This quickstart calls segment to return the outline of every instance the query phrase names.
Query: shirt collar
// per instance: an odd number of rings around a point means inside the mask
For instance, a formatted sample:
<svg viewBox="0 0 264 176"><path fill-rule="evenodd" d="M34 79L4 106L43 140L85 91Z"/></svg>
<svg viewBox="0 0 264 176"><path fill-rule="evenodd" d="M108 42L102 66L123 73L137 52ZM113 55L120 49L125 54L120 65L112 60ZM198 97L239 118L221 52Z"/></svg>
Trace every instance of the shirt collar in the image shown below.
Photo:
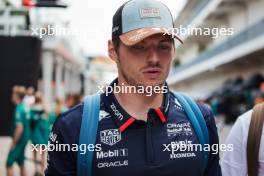
<svg viewBox="0 0 264 176"><path fill-rule="evenodd" d="M105 93L104 96L104 102L107 110L113 118L114 123L116 124L120 131L121 132L125 131L125 130L137 120L126 112L119 103L116 98L113 92L112 92L108 94L108 97ZM164 94L162 103L161 107L159 107L149 110L154 110L157 115L157 117L162 121L160 122L165 123L167 114L169 108L169 89L167 89L168 91L165 93ZM112 87L115 85L117 85L118 80L116 79L109 85ZM168 87L167 83L164 84Z"/></svg>

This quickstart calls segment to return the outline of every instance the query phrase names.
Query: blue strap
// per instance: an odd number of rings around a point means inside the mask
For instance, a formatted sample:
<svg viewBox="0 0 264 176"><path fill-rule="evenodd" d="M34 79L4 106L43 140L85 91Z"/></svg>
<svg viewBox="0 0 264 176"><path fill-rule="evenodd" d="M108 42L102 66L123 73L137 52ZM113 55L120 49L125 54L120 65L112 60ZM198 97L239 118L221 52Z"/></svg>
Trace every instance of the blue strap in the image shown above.
<svg viewBox="0 0 264 176"><path fill-rule="evenodd" d="M99 114L100 108L100 95L94 95L92 96L87 96L84 101L84 105L82 119L82 123L80 133L79 144L95 144L97 131ZM192 99L185 95L177 93L173 93L178 100L184 109L194 129L199 141L202 145L209 144L208 132L206 124L202 114L198 106ZM78 149L77 168L77 176L91 176L92 172L92 168L93 152L87 150L85 154L81 154ZM205 160L204 165L206 167L208 159L208 152L204 152L204 156ZM86 135L89 134L89 138L88 135Z"/></svg>
<svg viewBox="0 0 264 176"><path fill-rule="evenodd" d="M188 96L184 94L182 94L182 95L191 107L191 108L196 116L202 131L204 138L205 141L204 144L209 144L209 138L207 126L204 118L202 113L200 109L194 100L192 99ZM207 165L208 158L209 153L208 151L204 151L205 153L205 155L204 155L206 163L205 164Z"/></svg>
<svg viewBox="0 0 264 176"><path fill-rule="evenodd" d="M202 114L198 106L191 98L186 95L179 93L174 92L174 94L177 99L182 106L186 113L194 129L200 143L203 147L205 144L209 144L208 130L207 127L206 123ZM208 160L208 155L209 155L208 151L203 151L204 155L204 169L206 168Z"/></svg>
<svg viewBox="0 0 264 176"><path fill-rule="evenodd" d="M88 145L89 144L95 144L97 131L99 114L100 108L100 95L96 94L94 95L85 97L82 118L81 128L80 130L79 145L84 144ZM81 154L81 150L78 150L77 163L77 175L80 176L91 176L92 172L93 151L91 151L87 150L85 154Z"/></svg>

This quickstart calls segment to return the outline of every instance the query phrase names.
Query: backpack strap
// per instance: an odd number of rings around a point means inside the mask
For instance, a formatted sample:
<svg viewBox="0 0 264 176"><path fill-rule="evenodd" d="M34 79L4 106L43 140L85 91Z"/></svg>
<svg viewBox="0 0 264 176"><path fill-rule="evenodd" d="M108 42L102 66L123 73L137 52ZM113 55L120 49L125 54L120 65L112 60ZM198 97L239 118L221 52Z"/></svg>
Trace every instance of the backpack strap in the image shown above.
<svg viewBox="0 0 264 176"><path fill-rule="evenodd" d="M98 94L97 94L85 97L84 102L81 125L79 141L79 145L84 144L88 145L89 144L95 144L98 125L99 114L100 108L100 95ZM86 153L82 154L80 150L78 150L77 163L77 175L80 176L91 176L92 172L93 151L91 151L87 150Z"/></svg>
<svg viewBox="0 0 264 176"><path fill-rule="evenodd" d="M263 103L255 106L253 109L251 120L249 128L247 143L247 160L248 172L248 176L258 176L259 164L259 151L261 140L262 133L264 120L264 103Z"/></svg>
<svg viewBox="0 0 264 176"><path fill-rule="evenodd" d="M204 118L199 107L198 106L195 101L188 96L184 94L176 92L173 92L175 96L179 102L182 106L188 117L192 125L200 143L203 147L205 144L209 144L209 138L207 126ZM209 154L209 152L203 150L204 156L204 171L207 165Z"/></svg>
<svg viewBox="0 0 264 176"><path fill-rule="evenodd" d="M96 94L97 95L87 96L84 100L84 105L83 110L81 127L79 140L79 144L95 144L97 131L99 114L100 108L100 95ZM182 106L186 113L194 129L199 141L203 145L209 143L208 132L206 124L202 114L199 108L195 102L190 98L185 95L178 93L174 92L175 97L176 97ZM85 154L81 154L78 149L77 164L77 175L79 176L83 175L87 176L91 176L93 155L93 151L88 151L87 150ZM205 161L204 164L205 169L207 164L208 158L208 152L204 152L204 157ZM89 134L89 138L88 135L86 135Z"/></svg>

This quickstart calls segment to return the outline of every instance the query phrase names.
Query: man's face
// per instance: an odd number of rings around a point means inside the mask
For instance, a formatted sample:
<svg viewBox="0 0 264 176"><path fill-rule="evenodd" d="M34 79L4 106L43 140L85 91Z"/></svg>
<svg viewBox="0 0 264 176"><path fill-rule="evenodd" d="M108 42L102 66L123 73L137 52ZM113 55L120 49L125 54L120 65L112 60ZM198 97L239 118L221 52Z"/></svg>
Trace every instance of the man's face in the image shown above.
<svg viewBox="0 0 264 176"><path fill-rule="evenodd" d="M159 86L163 85L167 77L169 72L172 59L175 53L173 41L171 37L160 34L158 34L149 37L143 40L143 41L132 46L126 46L121 42L118 50L117 63L119 78L125 80L129 85L138 86L140 85L145 86Z"/></svg>
<svg viewBox="0 0 264 176"><path fill-rule="evenodd" d="M27 94L29 95L33 95L34 93L34 88L33 87L29 87L27 90Z"/></svg>
<svg viewBox="0 0 264 176"><path fill-rule="evenodd" d="M12 93L12 98L11 99L14 104L18 104L19 100L19 98L17 94L16 93Z"/></svg>

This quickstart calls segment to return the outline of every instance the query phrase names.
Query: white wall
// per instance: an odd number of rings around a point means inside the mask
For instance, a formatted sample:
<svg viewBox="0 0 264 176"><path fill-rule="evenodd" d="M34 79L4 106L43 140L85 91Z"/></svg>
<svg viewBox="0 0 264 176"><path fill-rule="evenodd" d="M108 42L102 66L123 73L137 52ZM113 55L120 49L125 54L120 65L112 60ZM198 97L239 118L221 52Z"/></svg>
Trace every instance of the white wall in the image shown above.
<svg viewBox="0 0 264 176"><path fill-rule="evenodd" d="M248 21L249 25L254 23L258 21L263 18L264 18L264 0L260 0L258 1L253 1L249 3L248 8Z"/></svg>
<svg viewBox="0 0 264 176"><path fill-rule="evenodd" d="M258 73L262 73L263 76L264 74L264 64L262 61L262 64L247 65L247 64L242 65L238 65L234 64L228 66L224 66L217 70L203 73L191 79L189 79L171 86L171 89L178 90L176 91L191 92L195 94L195 95L199 95L203 97L207 96L208 94L216 89L221 87L226 80L230 78L233 79L238 78L236 77L241 76L246 80L255 73L260 72Z"/></svg>
<svg viewBox="0 0 264 176"><path fill-rule="evenodd" d="M185 52L181 54L180 58L181 64L184 64L192 61L198 54L198 45L199 44L195 43L191 45L189 45L185 48ZM176 53L177 55L177 50Z"/></svg>
<svg viewBox="0 0 264 176"><path fill-rule="evenodd" d="M240 32L247 27L248 20L247 19L247 12L244 10L240 10L235 13L231 13L229 17L228 18L230 26L231 27L233 27L234 31L234 35Z"/></svg>
<svg viewBox="0 0 264 176"><path fill-rule="evenodd" d="M230 78L235 78L239 76L244 76L242 77L247 78L256 72L260 72L264 75L264 66L263 64L251 66L238 67L229 63L228 66L222 66L220 70L207 72L198 75L186 80L179 82L171 87L180 91L191 92L196 91L202 95L200 96L204 96L218 87L222 86L223 82ZM227 24L219 24L218 28L219 27L232 27L235 35L241 32L249 26L253 24L263 18L264 18L264 0L254 1L245 1L245 7L239 10L234 11L227 15ZM183 53L181 58L183 64L184 63L191 61L190 59L197 55L198 47L199 46L194 44L186 47L185 52L187 53ZM227 37L220 37L212 41L213 42L209 44L208 48L213 47L229 38Z"/></svg>

